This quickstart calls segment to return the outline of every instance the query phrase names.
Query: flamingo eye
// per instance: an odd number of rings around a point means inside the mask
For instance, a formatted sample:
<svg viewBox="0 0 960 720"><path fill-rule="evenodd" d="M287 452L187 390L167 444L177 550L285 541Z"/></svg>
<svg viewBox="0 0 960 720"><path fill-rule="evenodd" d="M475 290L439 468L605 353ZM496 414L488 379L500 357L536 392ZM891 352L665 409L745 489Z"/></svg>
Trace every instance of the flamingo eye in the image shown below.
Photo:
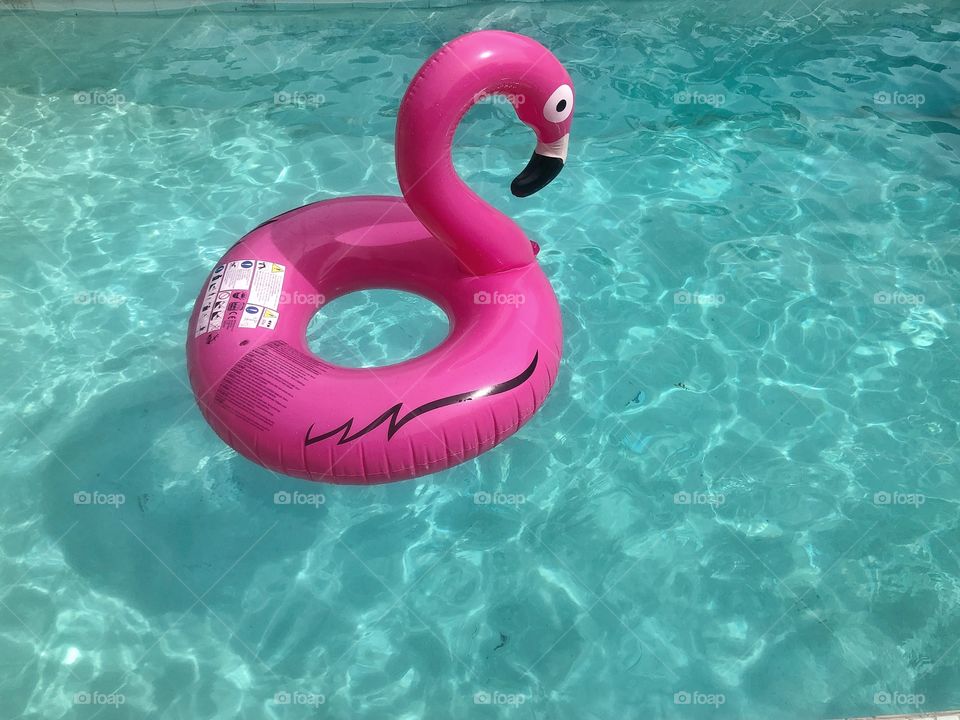
<svg viewBox="0 0 960 720"><path fill-rule="evenodd" d="M568 85L564 84L557 88L547 100L543 109L543 114L546 120L557 123L562 122L570 116L573 108L573 93L572 88Z"/></svg>

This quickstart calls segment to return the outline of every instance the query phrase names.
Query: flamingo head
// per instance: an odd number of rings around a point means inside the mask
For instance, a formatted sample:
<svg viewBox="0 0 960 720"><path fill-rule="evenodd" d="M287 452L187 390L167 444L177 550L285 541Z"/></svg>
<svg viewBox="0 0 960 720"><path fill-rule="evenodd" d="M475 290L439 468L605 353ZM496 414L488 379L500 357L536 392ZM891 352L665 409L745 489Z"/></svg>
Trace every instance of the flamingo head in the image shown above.
<svg viewBox="0 0 960 720"><path fill-rule="evenodd" d="M544 54L534 64L519 83L520 91L512 100L519 119L532 128L537 136L537 145L526 167L511 183L511 192L518 197L526 197L540 190L556 178L566 161L575 100L572 79L554 55L544 48Z"/></svg>

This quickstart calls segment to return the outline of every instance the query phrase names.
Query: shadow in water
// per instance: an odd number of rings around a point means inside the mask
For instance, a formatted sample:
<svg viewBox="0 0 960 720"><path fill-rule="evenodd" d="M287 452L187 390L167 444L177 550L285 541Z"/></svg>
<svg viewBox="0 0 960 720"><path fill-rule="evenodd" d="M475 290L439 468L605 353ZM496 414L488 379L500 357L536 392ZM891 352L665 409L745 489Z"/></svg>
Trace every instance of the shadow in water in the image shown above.
<svg viewBox="0 0 960 720"><path fill-rule="evenodd" d="M323 505L284 506L274 503L274 492L322 492L324 488L277 476L230 452L207 426L183 385L165 371L147 379L124 383L91 399L70 427L45 441L53 452L41 468L43 508L47 530L58 542L71 566L100 591L120 596L145 614L187 611L199 600L212 607L239 598L260 568L301 552L313 542L328 511Z"/></svg>

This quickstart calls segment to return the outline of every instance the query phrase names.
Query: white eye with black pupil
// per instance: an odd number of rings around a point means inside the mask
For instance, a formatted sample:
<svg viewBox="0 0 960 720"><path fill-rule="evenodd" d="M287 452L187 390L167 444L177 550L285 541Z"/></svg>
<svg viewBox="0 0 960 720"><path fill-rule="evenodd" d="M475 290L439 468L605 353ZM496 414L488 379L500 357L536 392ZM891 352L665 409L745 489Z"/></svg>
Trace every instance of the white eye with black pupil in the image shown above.
<svg viewBox="0 0 960 720"><path fill-rule="evenodd" d="M573 93L572 88L568 85L564 84L557 88L547 100L543 109L543 114L546 120L557 123L564 121L570 116L573 108Z"/></svg>

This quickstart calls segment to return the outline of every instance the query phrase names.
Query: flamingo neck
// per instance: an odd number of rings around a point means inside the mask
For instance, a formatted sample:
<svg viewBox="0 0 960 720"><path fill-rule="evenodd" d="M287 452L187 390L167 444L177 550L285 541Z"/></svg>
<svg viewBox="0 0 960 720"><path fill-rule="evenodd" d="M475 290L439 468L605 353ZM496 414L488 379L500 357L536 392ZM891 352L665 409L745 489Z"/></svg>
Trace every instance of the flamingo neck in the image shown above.
<svg viewBox="0 0 960 720"><path fill-rule="evenodd" d="M500 94L523 96L525 87L509 78L523 76L522 57L513 63L501 53L485 58L483 53L472 53L469 44L455 41L441 48L414 77L400 106L396 136L396 160L399 183L407 204L427 229L451 249L466 272L475 275L484 275L524 266L536 260L531 243L517 224L482 199L463 182L456 172L452 160L452 144L457 127L469 108L485 95Z"/></svg>

